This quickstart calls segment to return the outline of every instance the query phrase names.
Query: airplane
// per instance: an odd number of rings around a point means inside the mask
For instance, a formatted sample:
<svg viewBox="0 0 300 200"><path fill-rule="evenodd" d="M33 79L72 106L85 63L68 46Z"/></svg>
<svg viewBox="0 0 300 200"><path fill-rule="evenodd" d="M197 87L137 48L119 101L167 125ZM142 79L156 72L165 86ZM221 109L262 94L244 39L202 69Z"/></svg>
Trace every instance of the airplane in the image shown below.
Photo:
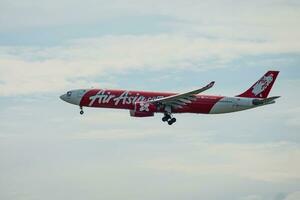
<svg viewBox="0 0 300 200"><path fill-rule="evenodd" d="M198 95L201 93L213 87L215 82L213 81L204 87L184 93L156 92L120 90L106 89L80 89L68 91L67 93L60 96L63 101L79 106L81 115L84 114L83 107L107 108L122 109L128 109L131 117L153 117L155 113L163 113L162 121L171 125L176 122L176 118L172 114L179 113L216 114L235 112L250 109L275 103L275 100L281 96L268 97L272 87L280 71L268 71L263 77L256 82L246 91L236 96L232 97L209 95Z"/></svg>

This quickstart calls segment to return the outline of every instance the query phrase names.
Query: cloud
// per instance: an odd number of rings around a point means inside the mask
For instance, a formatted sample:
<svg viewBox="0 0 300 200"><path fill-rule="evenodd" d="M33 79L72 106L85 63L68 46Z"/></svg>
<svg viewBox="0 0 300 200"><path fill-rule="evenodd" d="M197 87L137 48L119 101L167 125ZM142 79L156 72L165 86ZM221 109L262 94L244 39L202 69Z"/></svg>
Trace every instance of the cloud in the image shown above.
<svg viewBox="0 0 300 200"><path fill-rule="evenodd" d="M300 117L299 115L300 111L300 107L293 107L295 108L288 109L283 112L284 115L285 113L286 119L285 124L290 127L300 128L298 127L300 127L299 120L300 122Z"/></svg>
<svg viewBox="0 0 300 200"><path fill-rule="evenodd" d="M40 92L51 92L68 88L74 86L85 86L89 87L94 83L91 79L115 73L124 73L130 70L134 70L145 69L150 70L173 69L188 69L206 70L225 66L225 64L245 55L256 55L278 53L294 53L300 51L299 43L287 47L279 43L220 40L209 39L200 37L190 37L185 35L169 34L158 34L156 35L142 35L136 36L132 35L110 36L105 36L97 38L83 39L74 40L56 47L47 47L43 48L31 47L2 47L0 50L0 95L9 95L28 94Z"/></svg>
<svg viewBox="0 0 300 200"><path fill-rule="evenodd" d="M73 1L69 0L57 0L41 2L30 0L16 2L12 2L8 0L3 0L0 5L1 11L1 15L0 22L2 25L0 30L5 31L9 29L15 29L35 27L62 26L72 24L91 24L103 19L130 16L137 16L154 15L167 16L179 22L184 21L188 23L194 23L194 27L201 27L202 31L222 35L230 36L231 34L246 37L259 36L263 35L268 37L273 36L276 38L281 37L286 37L289 32L294 37L299 30L297 20L299 17L299 12L300 6L298 2L293 0L283 1L243 1L222 0L202 1L193 0L188 2L177 0L172 1L172 5L168 0L160 0L148 1L144 0L112 1L108 2L104 1L88 0L84 2L77 0ZM87 10L89 12L81 12ZM239 31L236 31L237 27Z"/></svg>
<svg viewBox="0 0 300 200"><path fill-rule="evenodd" d="M145 166L153 169L198 175L210 174L227 175L238 176L255 180L273 182L295 180L300 179L298 171L300 164L299 156L300 154L300 150L297 145L290 143L251 144L228 144L199 144L189 155L189 159L186 159L185 153L181 152L177 152L177 156L175 157L171 155L165 155L160 159L155 159L145 163ZM197 152L197 154L193 156L193 152ZM192 158L197 155L197 158Z"/></svg>
<svg viewBox="0 0 300 200"><path fill-rule="evenodd" d="M296 192L290 194L283 200L299 200L300 198L300 191L296 191Z"/></svg>
<svg viewBox="0 0 300 200"><path fill-rule="evenodd" d="M110 129L108 130L96 130L88 132L79 133L75 134L71 137L72 139L101 140L126 140L143 139L147 137L155 135L159 135L160 133L164 134L163 132L159 132L159 129L153 130L139 131L132 129Z"/></svg>
<svg viewBox="0 0 300 200"><path fill-rule="evenodd" d="M256 41L268 41L281 44L282 48L297 46L296 42L300 33L300 28L298 25L298 20L300 16L300 4L296 1L266 1L237 1L225 0L219 1L215 0L209 1L191 1L187 2L178 0L172 1L172 4L166 0L144 1L146 0L112 1L108 2L104 1L88 0L84 2L76 0L76 1L65 0L61 1L56 0L47 2L39 2L32 0L13 2L5 0L0 2L1 13L0 18L1 27L0 32L18 32L32 29L55 28L69 25L77 27L94 24L96 27L99 22L104 24L108 19L112 20L127 17L134 17L143 19L144 16L163 16L169 18L169 22L165 22L163 26L167 27L170 32L184 34L208 37L208 38L229 39L234 39ZM84 10L88 10L88 12L81 12Z"/></svg>
<svg viewBox="0 0 300 200"><path fill-rule="evenodd" d="M84 1L56 0L49 2L38 2L31 0L15 2L5 0L0 2L1 13L0 18L0 32L21 32L35 29L49 28L73 25L79 27L98 23L100 20L102 24L108 23L108 19L114 21L126 16L142 18L146 16L164 16L171 19L161 25L170 31L149 35L118 35L113 32L109 35L100 35L93 38L74 38L52 47L20 46L0 46L0 95L4 96L35 93L40 92L51 92L79 86L84 87L97 86L96 82L92 80L110 74L127 72L131 70L148 69L154 70L169 69L190 69L205 70L222 67L244 56L259 56L269 54L275 55L288 53L299 54L300 50L300 44L296 42L300 33L298 22L300 7L299 3L292 1L259 1L255 2L215 1L203 2L197 1L187 2L176 0L171 4L167 1L140 1L134 0L105 2L92 0ZM90 12L81 12L86 9Z"/></svg>
<svg viewBox="0 0 300 200"><path fill-rule="evenodd" d="M261 196L257 195L251 195L244 197L239 200L263 200L263 198Z"/></svg>

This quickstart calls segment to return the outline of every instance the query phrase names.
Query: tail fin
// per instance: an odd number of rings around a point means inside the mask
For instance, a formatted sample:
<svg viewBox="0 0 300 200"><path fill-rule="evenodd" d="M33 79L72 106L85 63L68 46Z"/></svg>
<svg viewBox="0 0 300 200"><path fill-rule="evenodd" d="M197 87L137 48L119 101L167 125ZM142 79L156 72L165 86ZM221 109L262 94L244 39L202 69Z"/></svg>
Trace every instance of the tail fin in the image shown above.
<svg viewBox="0 0 300 200"><path fill-rule="evenodd" d="M245 92L237 96L239 97L258 98L267 98L270 91L279 73L279 71L268 71L267 73Z"/></svg>

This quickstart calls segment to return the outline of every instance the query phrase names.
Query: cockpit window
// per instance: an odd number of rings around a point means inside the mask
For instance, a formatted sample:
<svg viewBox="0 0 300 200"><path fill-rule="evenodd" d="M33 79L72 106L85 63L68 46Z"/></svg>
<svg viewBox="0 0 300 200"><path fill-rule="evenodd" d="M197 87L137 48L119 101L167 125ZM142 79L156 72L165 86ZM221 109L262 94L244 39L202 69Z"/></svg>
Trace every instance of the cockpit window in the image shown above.
<svg viewBox="0 0 300 200"><path fill-rule="evenodd" d="M67 91L67 95L69 98L72 94L72 92L70 90L68 93Z"/></svg>

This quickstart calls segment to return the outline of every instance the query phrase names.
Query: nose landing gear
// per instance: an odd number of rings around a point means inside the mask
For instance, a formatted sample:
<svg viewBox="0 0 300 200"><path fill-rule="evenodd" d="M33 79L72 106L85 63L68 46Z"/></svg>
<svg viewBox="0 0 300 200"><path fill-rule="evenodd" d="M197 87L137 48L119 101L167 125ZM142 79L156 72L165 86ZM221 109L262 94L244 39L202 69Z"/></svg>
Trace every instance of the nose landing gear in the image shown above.
<svg viewBox="0 0 300 200"><path fill-rule="evenodd" d="M83 109L84 108L80 107L80 114L83 115L84 113Z"/></svg>

